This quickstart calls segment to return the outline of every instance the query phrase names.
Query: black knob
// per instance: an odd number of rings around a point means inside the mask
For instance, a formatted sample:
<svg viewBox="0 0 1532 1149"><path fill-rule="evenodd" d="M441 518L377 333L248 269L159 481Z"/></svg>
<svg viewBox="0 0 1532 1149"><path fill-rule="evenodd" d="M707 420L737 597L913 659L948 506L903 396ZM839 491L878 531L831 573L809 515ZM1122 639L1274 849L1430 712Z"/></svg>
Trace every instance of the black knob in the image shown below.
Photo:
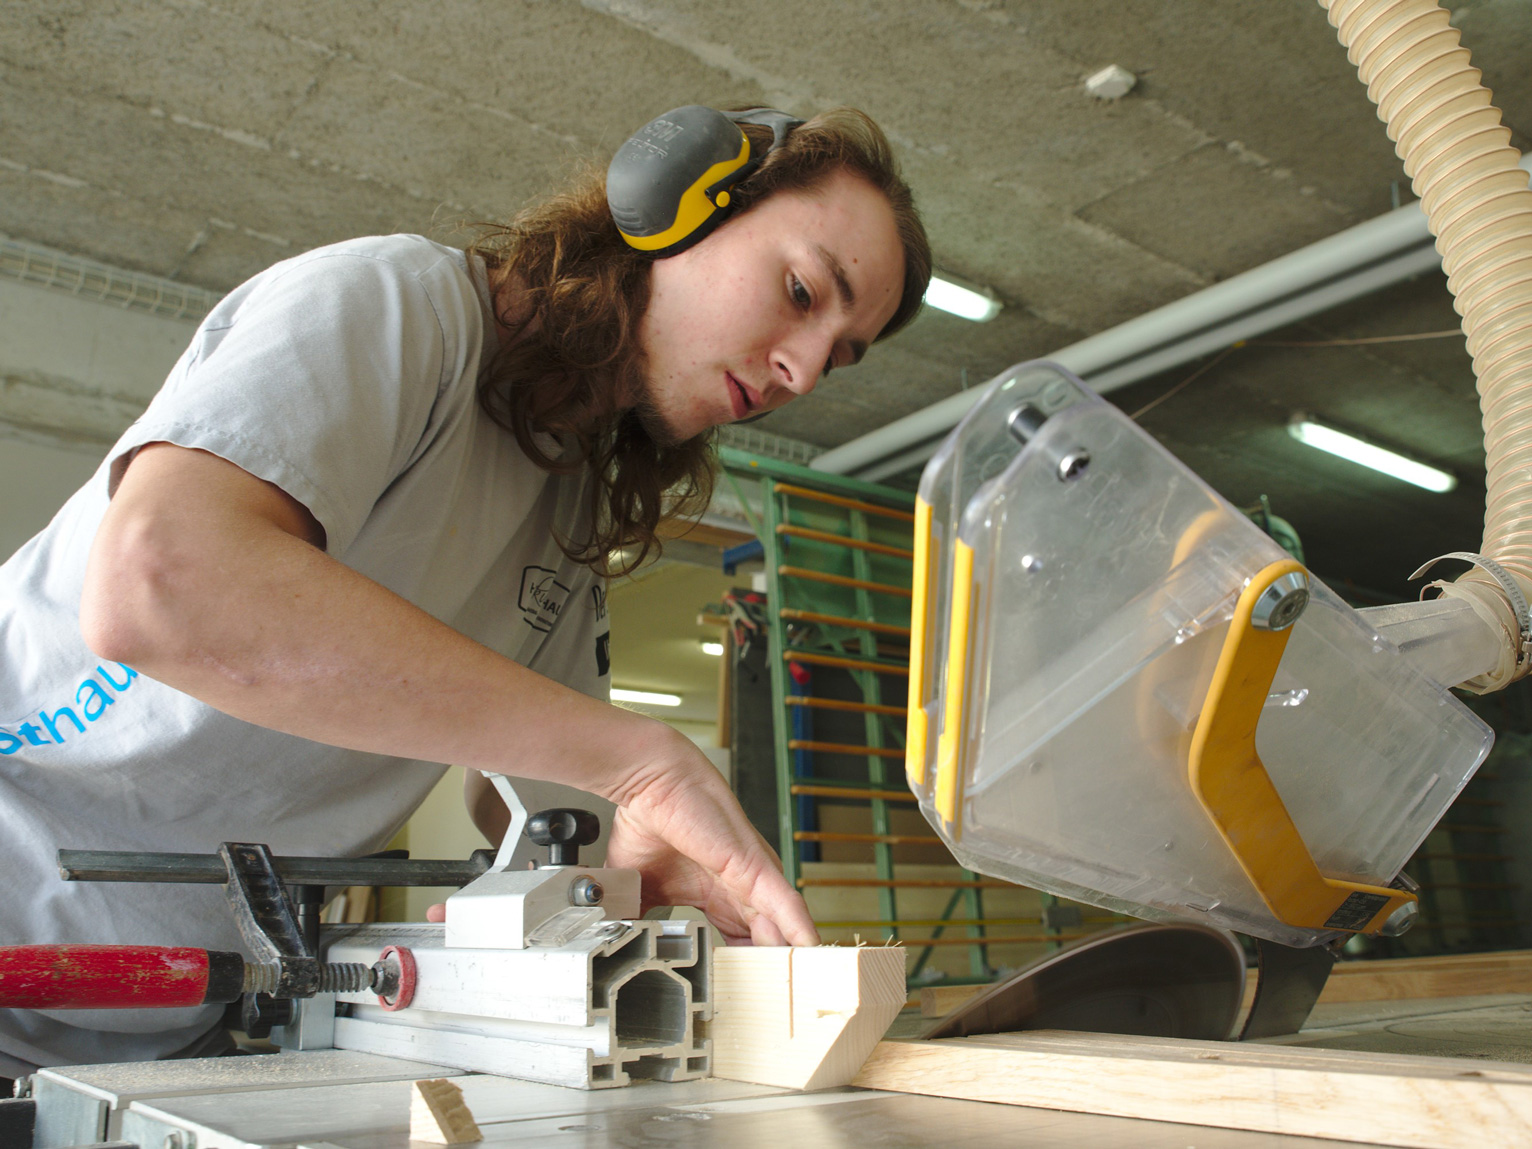
<svg viewBox="0 0 1532 1149"><path fill-rule="evenodd" d="M579 847L595 843L601 830L598 815L588 810L558 808L536 812L528 818L525 834L533 843L549 847L549 864L554 865L577 865Z"/></svg>
<svg viewBox="0 0 1532 1149"><path fill-rule="evenodd" d="M251 1038L264 1039L269 1038L273 1027L290 1025L294 1017L294 1008L292 1000L275 998L263 993L246 993L239 1003L241 1029Z"/></svg>

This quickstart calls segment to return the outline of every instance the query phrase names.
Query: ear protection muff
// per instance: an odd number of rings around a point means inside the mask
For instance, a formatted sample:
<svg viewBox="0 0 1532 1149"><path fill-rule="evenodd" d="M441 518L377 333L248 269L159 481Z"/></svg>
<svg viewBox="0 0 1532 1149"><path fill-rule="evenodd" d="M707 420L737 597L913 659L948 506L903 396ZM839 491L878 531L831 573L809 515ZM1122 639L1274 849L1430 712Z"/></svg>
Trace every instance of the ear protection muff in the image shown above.
<svg viewBox="0 0 1532 1149"><path fill-rule="evenodd" d="M677 108L649 122L622 145L609 165L606 182L608 205L620 232L630 246L659 258L682 252L709 234L731 212L731 187L748 177L802 120L770 108L727 113L696 105ZM739 124L767 125L773 132L772 144L758 154Z"/></svg>

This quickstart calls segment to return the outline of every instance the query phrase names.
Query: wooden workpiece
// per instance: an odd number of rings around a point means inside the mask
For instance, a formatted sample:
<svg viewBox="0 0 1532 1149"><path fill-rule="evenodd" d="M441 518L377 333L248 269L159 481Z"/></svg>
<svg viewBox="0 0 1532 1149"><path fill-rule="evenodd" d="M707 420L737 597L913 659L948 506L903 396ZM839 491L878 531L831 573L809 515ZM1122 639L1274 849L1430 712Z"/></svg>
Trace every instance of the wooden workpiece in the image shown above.
<svg viewBox="0 0 1532 1149"><path fill-rule="evenodd" d="M866 1088L1070 1111L1421 1149L1461 1149L1532 1144L1532 1067L1513 1063L1093 1034L1038 1031L928 1042L880 1042L852 1083Z"/></svg>
<svg viewBox="0 0 1532 1149"><path fill-rule="evenodd" d="M1335 966L1319 1000L1321 1004L1372 1001L1436 999L1473 995L1517 994L1532 993L1532 951L1518 950L1486 953L1339 963Z"/></svg>
<svg viewBox="0 0 1532 1149"><path fill-rule="evenodd" d="M1487 953L1338 963L1333 969L1318 1003L1322 1005L1368 1001L1419 1000L1474 995L1532 993L1532 950L1518 950ZM929 986L920 990L919 1003L923 1017L942 1017L988 986Z"/></svg>
<svg viewBox="0 0 1532 1149"><path fill-rule="evenodd" d="M799 1089L819 1089L848 1084L905 1004L905 950L901 947L866 946L860 947L821 946L817 947L733 947L713 951L712 1075L719 1078Z"/></svg>

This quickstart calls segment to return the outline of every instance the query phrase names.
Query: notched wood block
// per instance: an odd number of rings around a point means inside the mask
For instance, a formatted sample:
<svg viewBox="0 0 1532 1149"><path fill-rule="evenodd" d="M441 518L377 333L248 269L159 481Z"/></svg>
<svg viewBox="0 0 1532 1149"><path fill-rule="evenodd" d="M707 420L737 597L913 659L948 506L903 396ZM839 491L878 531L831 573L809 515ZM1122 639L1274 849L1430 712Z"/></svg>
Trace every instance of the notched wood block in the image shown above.
<svg viewBox="0 0 1532 1149"><path fill-rule="evenodd" d="M468 1144L482 1141L482 1135L464 1099L461 1088L453 1081L446 1079L417 1080L412 1091L409 1140L446 1145Z"/></svg>
<svg viewBox="0 0 1532 1149"><path fill-rule="evenodd" d="M819 1089L848 1084L906 1003L904 947L819 947L729 947L713 951L714 1001L712 1072L715 1077L799 1089Z"/></svg>

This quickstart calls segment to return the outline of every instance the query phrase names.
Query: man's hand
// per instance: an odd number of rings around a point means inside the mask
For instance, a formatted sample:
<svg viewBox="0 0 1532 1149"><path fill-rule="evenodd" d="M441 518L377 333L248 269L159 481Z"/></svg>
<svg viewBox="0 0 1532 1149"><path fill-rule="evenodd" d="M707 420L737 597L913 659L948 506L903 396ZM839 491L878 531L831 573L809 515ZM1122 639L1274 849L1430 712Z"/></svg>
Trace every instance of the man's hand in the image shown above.
<svg viewBox="0 0 1532 1149"><path fill-rule="evenodd" d="M783 878L778 857L745 817L740 806L710 763L687 742L685 747L701 766L681 759L648 774L650 780L623 796L613 823L607 855L607 866L639 870L644 910L656 905L686 905L699 907L730 944L815 945L819 939L803 899Z"/></svg>

